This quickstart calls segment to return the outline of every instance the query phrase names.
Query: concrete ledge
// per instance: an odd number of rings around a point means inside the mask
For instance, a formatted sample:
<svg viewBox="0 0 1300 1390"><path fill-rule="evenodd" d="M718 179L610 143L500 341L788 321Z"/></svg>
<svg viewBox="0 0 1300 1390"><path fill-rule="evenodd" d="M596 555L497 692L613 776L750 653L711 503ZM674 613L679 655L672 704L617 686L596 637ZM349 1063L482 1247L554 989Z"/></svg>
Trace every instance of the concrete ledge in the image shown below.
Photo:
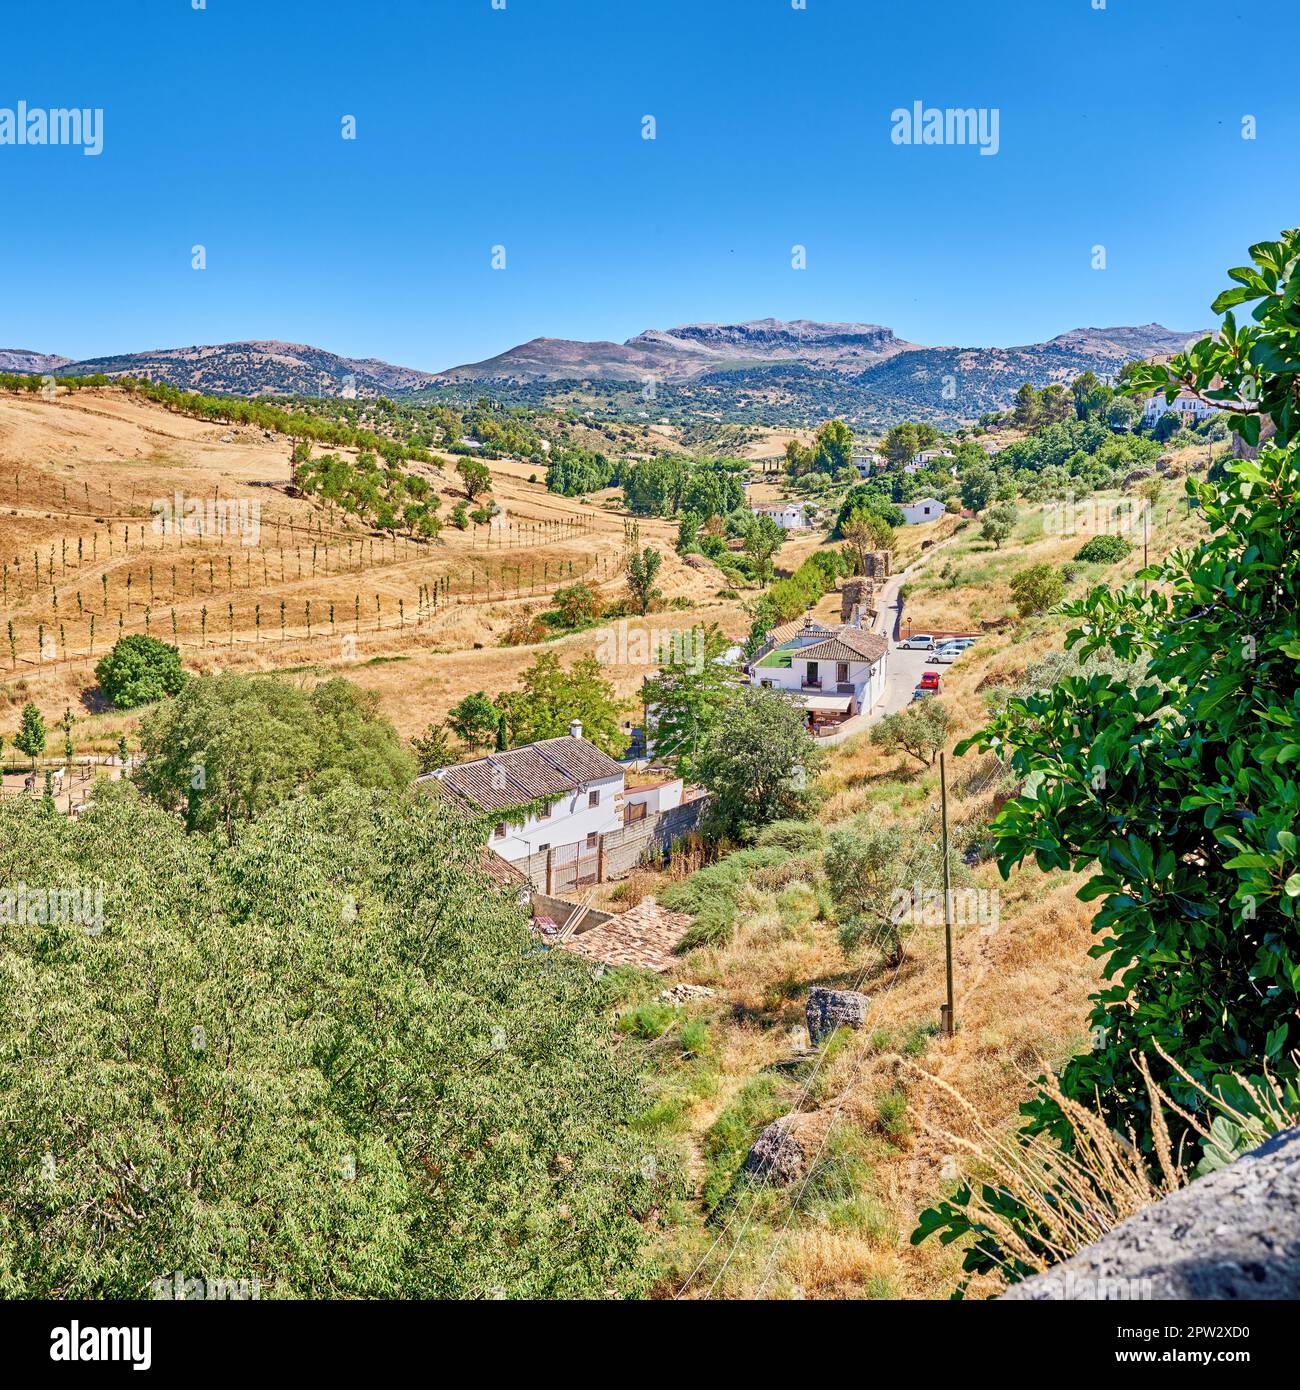
<svg viewBox="0 0 1300 1390"><path fill-rule="evenodd" d="M1116 1227L1091 1246L1050 1271L1014 1285L1000 1297L1012 1300L1276 1300L1300 1298L1300 1127L1281 1132L1224 1169L1197 1180Z"/></svg>

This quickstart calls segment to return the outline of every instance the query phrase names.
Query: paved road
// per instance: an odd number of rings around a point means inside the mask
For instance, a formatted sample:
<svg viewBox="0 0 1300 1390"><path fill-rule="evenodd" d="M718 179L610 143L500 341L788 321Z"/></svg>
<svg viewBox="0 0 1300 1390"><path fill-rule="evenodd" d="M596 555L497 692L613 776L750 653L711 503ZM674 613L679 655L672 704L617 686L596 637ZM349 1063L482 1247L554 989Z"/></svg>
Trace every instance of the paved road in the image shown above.
<svg viewBox="0 0 1300 1390"><path fill-rule="evenodd" d="M908 705L922 673L929 668L944 674L949 668L945 665L929 666L930 651L897 649L896 642L901 626L902 603L900 597L901 588L913 574L954 538L950 537L921 555L909 568L889 577L881 588L873 630L889 640L891 647L884 700L870 712L864 712L843 722L834 733L817 739L819 745L838 744L868 729L888 715Z"/></svg>

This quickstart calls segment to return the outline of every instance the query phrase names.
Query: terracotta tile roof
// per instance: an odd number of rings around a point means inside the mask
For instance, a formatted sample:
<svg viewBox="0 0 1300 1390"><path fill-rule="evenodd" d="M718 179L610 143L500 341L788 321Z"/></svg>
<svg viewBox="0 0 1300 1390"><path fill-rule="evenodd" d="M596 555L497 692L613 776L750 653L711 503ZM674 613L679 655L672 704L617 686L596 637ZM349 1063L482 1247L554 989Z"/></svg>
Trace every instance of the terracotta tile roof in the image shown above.
<svg viewBox="0 0 1300 1390"><path fill-rule="evenodd" d="M566 770L583 783L620 776L624 771L620 764L586 739L566 736L560 738L544 740L530 746Z"/></svg>
<svg viewBox="0 0 1300 1390"><path fill-rule="evenodd" d="M532 886L527 877L511 863L489 847L483 847L480 856L481 866L490 877L502 886L511 889L521 889Z"/></svg>
<svg viewBox="0 0 1300 1390"><path fill-rule="evenodd" d="M557 796L576 791L589 782L619 776L623 770L618 763L586 740L567 736L500 752L443 769L435 774L445 789L486 810L506 810L543 797Z"/></svg>
<svg viewBox="0 0 1300 1390"><path fill-rule="evenodd" d="M835 630L818 622L809 623L802 616L779 625L770 630L767 637L779 647L806 632L830 635Z"/></svg>
<svg viewBox="0 0 1300 1390"><path fill-rule="evenodd" d="M793 659L859 662L865 661L873 663L880 660L888 650L888 642L883 636L854 629L843 629L834 636L820 643L802 648L792 654Z"/></svg>
<svg viewBox="0 0 1300 1390"><path fill-rule="evenodd" d="M630 965L661 973L666 972L677 962L673 951L689 929L693 919L689 914L671 911L658 905L653 898L646 898L633 908L573 937L563 945L565 949L611 966Z"/></svg>

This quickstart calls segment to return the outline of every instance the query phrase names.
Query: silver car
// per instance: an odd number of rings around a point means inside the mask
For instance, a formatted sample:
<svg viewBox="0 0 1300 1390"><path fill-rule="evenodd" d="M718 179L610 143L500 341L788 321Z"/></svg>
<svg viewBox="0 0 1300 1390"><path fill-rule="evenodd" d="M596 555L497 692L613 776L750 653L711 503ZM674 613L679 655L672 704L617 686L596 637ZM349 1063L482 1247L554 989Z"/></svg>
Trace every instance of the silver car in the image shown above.
<svg viewBox="0 0 1300 1390"><path fill-rule="evenodd" d="M898 642L897 649L908 649L933 650L935 643L933 636L925 634L917 634L904 639Z"/></svg>

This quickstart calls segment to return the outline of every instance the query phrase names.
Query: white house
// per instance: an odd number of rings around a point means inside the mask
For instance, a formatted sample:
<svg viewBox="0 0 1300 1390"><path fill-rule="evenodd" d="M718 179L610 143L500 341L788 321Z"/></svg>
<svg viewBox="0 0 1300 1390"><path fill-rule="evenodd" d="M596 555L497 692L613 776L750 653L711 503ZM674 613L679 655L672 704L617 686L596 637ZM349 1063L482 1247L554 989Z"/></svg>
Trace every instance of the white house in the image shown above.
<svg viewBox="0 0 1300 1390"><path fill-rule="evenodd" d="M625 788L624 799L624 823L630 825L637 821L655 817L682 804L685 792L683 780L679 778L663 777L636 783Z"/></svg>
<svg viewBox="0 0 1300 1390"><path fill-rule="evenodd" d="M887 464L887 460L883 455L874 454L854 458L854 465L860 477L866 479L870 477L874 471L884 468Z"/></svg>
<svg viewBox="0 0 1300 1390"><path fill-rule="evenodd" d="M1150 398L1145 405L1141 422L1144 427L1151 427L1168 411L1178 415L1184 425L1196 424L1222 412L1223 408L1204 401L1186 392L1181 392L1172 403L1167 403L1162 392Z"/></svg>
<svg viewBox="0 0 1300 1390"><path fill-rule="evenodd" d="M750 509L754 516L769 515L782 530L806 529L809 525L804 504L788 503L790 504L760 505L752 505Z"/></svg>
<svg viewBox="0 0 1300 1390"><path fill-rule="evenodd" d="M751 670L751 684L785 691L808 711L809 725L814 728L837 724L851 716L872 710L884 699L889 655L889 641L883 636L845 625L823 635L807 630L764 655Z"/></svg>
<svg viewBox="0 0 1300 1390"><path fill-rule="evenodd" d="M520 860L554 847L576 845L597 849L601 836L624 826L625 776L623 766L581 736L581 722L572 722L569 736L541 741L444 768L426 776L438 779L445 791L478 813L514 811L538 803L518 824L505 817L495 825L488 844L506 861Z"/></svg>
<svg viewBox="0 0 1300 1390"><path fill-rule="evenodd" d="M946 503L933 498L923 498L900 506L907 524L920 524L937 520L946 514Z"/></svg>
<svg viewBox="0 0 1300 1390"><path fill-rule="evenodd" d="M927 466L937 459L946 458L950 459L954 457L953 451L942 447L922 451L917 454L912 464L908 465L907 471L914 471Z"/></svg>

